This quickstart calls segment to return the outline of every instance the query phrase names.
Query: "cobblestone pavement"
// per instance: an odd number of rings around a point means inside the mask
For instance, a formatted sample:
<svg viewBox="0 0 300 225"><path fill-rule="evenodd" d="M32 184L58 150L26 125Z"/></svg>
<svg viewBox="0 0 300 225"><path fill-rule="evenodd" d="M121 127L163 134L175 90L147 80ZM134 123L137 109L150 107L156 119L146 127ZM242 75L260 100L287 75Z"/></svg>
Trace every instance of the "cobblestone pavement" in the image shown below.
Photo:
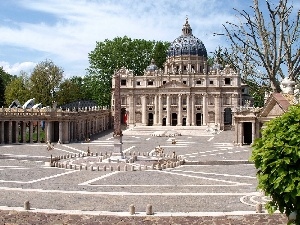
<svg viewBox="0 0 300 225"><path fill-rule="evenodd" d="M56 144L54 150L47 152L45 144L5 145L0 146L0 206L2 222L6 224L285 224L285 216L278 214L271 216L263 214L255 214L255 208L257 203L265 204L269 199L256 190L257 183L254 166L248 160L251 154L251 148L247 146L235 146L233 142L233 131L225 131L214 135L200 127L188 127L184 128L172 127L137 127L131 130L125 130L123 138L123 149L125 153L133 152L137 153L153 152L156 146L164 147L164 152L168 154L175 152L186 160L186 164L182 166L163 170L129 171L102 171L77 170L49 167L45 166L45 162L50 161L50 155L57 156L64 154L71 154L86 153L88 148L91 152L104 153L113 151L113 140L111 131L93 137L91 142L87 143ZM171 143L171 137L156 137L150 135L159 129L175 129L183 135L175 138L176 144ZM128 206L134 204L137 212L144 212L147 204L151 204L156 216L142 217L146 214L140 213L138 217L127 217L129 213ZM32 208L31 213L21 212L23 204L28 200ZM50 214L42 214L51 211L84 214L78 219L80 215ZM122 214L123 217L116 217Z"/></svg>

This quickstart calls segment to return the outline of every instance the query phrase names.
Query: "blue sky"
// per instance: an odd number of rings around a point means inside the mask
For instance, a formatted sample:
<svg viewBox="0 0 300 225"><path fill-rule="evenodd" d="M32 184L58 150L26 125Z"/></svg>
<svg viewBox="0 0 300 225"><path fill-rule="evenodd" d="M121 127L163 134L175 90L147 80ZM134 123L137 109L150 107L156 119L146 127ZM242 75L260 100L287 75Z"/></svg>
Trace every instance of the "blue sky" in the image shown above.
<svg viewBox="0 0 300 225"><path fill-rule="evenodd" d="M235 13L231 8L248 9L253 0L0 0L0 65L10 74L18 75L21 70L30 73L36 64L50 58L55 64L63 68L65 72L65 77L78 76L84 76L89 65L88 58L88 53L95 49L96 41L102 41L116 37L126 35L132 38L138 38L150 40L172 41L181 34L181 30L187 15L195 36L202 40L208 51L212 52L219 46L227 46L224 36L213 36L213 32L224 33L222 26L226 21L236 21ZM295 0L299 7L300 0ZM276 2L279 0L270 0Z"/></svg>

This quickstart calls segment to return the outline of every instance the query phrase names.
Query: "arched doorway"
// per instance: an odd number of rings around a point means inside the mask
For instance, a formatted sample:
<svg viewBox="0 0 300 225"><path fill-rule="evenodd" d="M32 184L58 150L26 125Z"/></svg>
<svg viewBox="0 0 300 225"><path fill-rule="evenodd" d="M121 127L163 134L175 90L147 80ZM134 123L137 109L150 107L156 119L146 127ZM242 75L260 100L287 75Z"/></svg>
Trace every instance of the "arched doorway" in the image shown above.
<svg viewBox="0 0 300 225"><path fill-rule="evenodd" d="M177 113L172 113L172 121L171 125L174 126L178 125L177 124Z"/></svg>
<svg viewBox="0 0 300 225"><path fill-rule="evenodd" d="M224 130L230 130L232 125L232 112L231 108L225 108L224 111Z"/></svg>
<svg viewBox="0 0 300 225"><path fill-rule="evenodd" d="M250 145L252 142L252 123L250 122L244 122L243 125L243 144L248 145Z"/></svg>
<svg viewBox="0 0 300 225"><path fill-rule="evenodd" d="M162 121L162 126L166 126L166 118L163 118Z"/></svg>
<svg viewBox="0 0 300 225"><path fill-rule="evenodd" d="M196 116L196 126L201 126L202 122L201 120L202 118L202 114L201 113L197 113Z"/></svg>
<svg viewBox="0 0 300 225"><path fill-rule="evenodd" d="M126 108L122 108L121 111L121 123L122 125L126 125L127 123L127 119Z"/></svg>
<svg viewBox="0 0 300 225"><path fill-rule="evenodd" d="M186 126L186 118L183 118L182 121L182 126Z"/></svg>
<svg viewBox="0 0 300 225"><path fill-rule="evenodd" d="M148 116L148 126L153 126L153 113L149 113Z"/></svg>

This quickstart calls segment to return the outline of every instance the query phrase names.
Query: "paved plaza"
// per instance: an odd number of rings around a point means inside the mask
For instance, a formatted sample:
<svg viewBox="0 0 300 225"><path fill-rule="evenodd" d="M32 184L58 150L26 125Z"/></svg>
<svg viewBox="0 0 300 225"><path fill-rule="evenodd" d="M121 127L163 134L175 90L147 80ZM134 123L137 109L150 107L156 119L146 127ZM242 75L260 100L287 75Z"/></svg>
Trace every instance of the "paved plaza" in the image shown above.
<svg viewBox="0 0 300 225"><path fill-rule="evenodd" d="M112 130L93 137L89 143L54 144L54 150L46 151L46 144L4 145L0 146L0 211L6 212L14 210L23 211L24 201L29 201L31 206L30 212L42 212L58 214L64 213L69 214L115 216L129 217L129 205L134 204L136 212L135 217L147 216L145 212L147 204L153 205L154 216L163 217L171 216L176 217L223 216L239 218L244 215L254 215L257 203L264 203L269 200L256 190L257 183L254 165L248 162L251 152L250 146L235 146L233 142L234 131L224 131L216 134L206 131L204 127L138 127L124 131L123 148L125 153L153 152L156 146L161 146L166 154L176 153L184 158L186 162L183 166L161 170L122 171L98 171L66 169L46 166L44 162L49 162L50 155L55 156L70 154L86 153L88 148L93 153L103 153L113 151L113 143ZM183 135L175 137L176 144L172 144L172 137L158 137L150 135L156 131L177 129ZM284 221L284 215L274 215L279 217ZM262 216L269 218L266 214ZM273 224L269 222L264 224Z"/></svg>

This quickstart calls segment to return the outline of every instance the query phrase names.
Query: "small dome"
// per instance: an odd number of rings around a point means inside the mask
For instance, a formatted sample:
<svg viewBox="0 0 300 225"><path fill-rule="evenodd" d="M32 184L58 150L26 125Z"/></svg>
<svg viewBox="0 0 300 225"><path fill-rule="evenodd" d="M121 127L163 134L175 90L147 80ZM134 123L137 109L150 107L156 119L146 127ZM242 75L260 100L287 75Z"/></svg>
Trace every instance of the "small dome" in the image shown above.
<svg viewBox="0 0 300 225"><path fill-rule="evenodd" d="M188 22L188 18L186 18L186 22L183 26L182 31L182 35L175 39L171 44L168 50L167 54L170 58L170 56L187 55L195 55L207 57L207 52L203 42L192 34L192 29L189 24Z"/></svg>
<svg viewBox="0 0 300 225"><path fill-rule="evenodd" d="M154 71L158 69L157 65L155 64L155 60L153 59L152 58L151 63L148 67L147 65L146 71L150 71L150 72Z"/></svg>

